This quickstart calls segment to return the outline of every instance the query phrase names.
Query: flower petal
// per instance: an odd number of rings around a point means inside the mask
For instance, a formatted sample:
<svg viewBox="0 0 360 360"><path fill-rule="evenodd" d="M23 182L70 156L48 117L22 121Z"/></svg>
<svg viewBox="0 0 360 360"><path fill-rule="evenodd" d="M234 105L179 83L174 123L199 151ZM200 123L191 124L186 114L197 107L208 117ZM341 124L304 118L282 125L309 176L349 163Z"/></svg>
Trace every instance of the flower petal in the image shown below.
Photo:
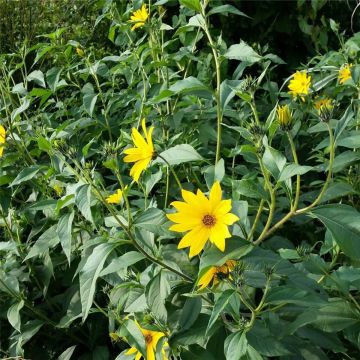
<svg viewBox="0 0 360 360"><path fill-rule="evenodd" d="M231 225L237 221L239 221L239 217L234 214L230 213L228 213L226 214L221 216L220 219L221 222L227 225Z"/></svg>
<svg viewBox="0 0 360 360"><path fill-rule="evenodd" d="M209 199L210 203L212 209L214 209L218 206L221 201L222 197L222 193L221 189L220 184L217 180L213 185L210 191Z"/></svg>
<svg viewBox="0 0 360 360"><path fill-rule="evenodd" d="M211 267L199 280L197 284L199 286L200 286L199 290L201 290L208 286L214 277L217 271L216 267Z"/></svg>

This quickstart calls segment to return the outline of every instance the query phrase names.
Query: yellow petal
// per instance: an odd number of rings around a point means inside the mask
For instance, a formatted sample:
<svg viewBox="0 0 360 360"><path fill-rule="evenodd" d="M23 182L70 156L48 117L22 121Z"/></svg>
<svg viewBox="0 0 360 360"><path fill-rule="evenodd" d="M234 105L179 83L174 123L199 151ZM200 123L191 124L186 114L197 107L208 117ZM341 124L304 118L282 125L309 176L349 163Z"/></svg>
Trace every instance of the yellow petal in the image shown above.
<svg viewBox="0 0 360 360"><path fill-rule="evenodd" d="M221 201L222 197L222 193L220 185L221 184L217 181L216 181L211 188L209 197L211 208L214 209L218 206Z"/></svg>
<svg viewBox="0 0 360 360"><path fill-rule="evenodd" d="M227 213L227 214L221 216L220 219L221 222L227 225L232 225L234 223L239 220L238 216L235 216L237 215L231 213Z"/></svg>
<svg viewBox="0 0 360 360"><path fill-rule="evenodd" d="M146 350L147 354L146 360L155 360L155 355L153 347L151 345L147 345L147 346Z"/></svg>
<svg viewBox="0 0 360 360"><path fill-rule="evenodd" d="M200 286L199 290L201 290L208 286L214 277L214 276L216 273L217 272L216 267L211 267L199 280L197 285Z"/></svg>
<svg viewBox="0 0 360 360"><path fill-rule="evenodd" d="M178 245L179 249L187 247L194 246L195 244L196 250L200 245L201 249L199 251L199 253L204 246L208 238L209 238L210 230L204 226L198 226L185 235L181 240Z"/></svg>
<svg viewBox="0 0 360 360"><path fill-rule="evenodd" d="M214 214L216 218L219 218L227 213L231 210L231 199L226 199L228 200L222 200L218 205L213 211Z"/></svg>
<svg viewBox="0 0 360 360"><path fill-rule="evenodd" d="M147 147L147 144L145 140L141 135L137 129L136 128L132 128L132 138L133 142L136 147L141 148Z"/></svg>
<svg viewBox="0 0 360 360"><path fill-rule="evenodd" d="M128 355L134 354L135 353L139 351L134 347L131 347L125 354Z"/></svg>
<svg viewBox="0 0 360 360"><path fill-rule="evenodd" d="M224 251L225 249L225 238L227 238L231 237L231 235L228 230L227 226L223 224L216 224L215 226L211 228L210 239L210 241L216 245L219 249L219 250Z"/></svg>
<svg viewBox="0 0 360 360"><path fill-rule="evenodd" d="M195 227L199 225L199 223L194 224L192 223L179 223L181 224L176 224L172 225L169 229L170 231L181 232L185 232L191 230Z"/></svg>
<svg viewBox="0 0 360 360"><path fill-rule="evenodd" d="M168 219L176 223L193 224L201 224L201 218L198 217L194 218L193 216L189 216L188 214L181 212L182 213L169 214L165 215L169 218Z"/></svg>
<svg viewBox="0 0 360 360"><path fill-rule="evenodd" d="M135 181L138 182L140 176L142 171L146 169L151 160L151 158L149 159L144 159L139 161L134 164L130 171L130 176L132 176Z"/></svg>

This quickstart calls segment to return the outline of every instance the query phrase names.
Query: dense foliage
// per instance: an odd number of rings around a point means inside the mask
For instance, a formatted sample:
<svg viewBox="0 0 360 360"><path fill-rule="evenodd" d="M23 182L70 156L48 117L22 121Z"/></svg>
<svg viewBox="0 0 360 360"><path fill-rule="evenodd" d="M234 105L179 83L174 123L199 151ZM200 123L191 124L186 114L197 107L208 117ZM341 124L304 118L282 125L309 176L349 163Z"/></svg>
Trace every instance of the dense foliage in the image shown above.
<svg viewBox="0 0 360 360"><path fill-rule="evenodd" d="M65 27L49 30L45 21L16 49L22 32L0 56L0 354L1 358L52 359L185 359L228 360L249 359L359 359L360 345L360 199L360 33L351 33L359 24L355 6L316 1L288 4L280 11L291 13L264 36L264 22L280 4L266 1L256 8L245 2L197 0L110 1L53 3L46 16L61 16L67 5L88 11L89 18L79 23L63 16ZM298 34L293 44L281 43L274 34ZM306 52L298 53L293 45L307 44ZM247 38L239 31L251 23ZM299 26L295 29L288 24L294 18ZM348 9L336 17L336 8ZM24 1L5 4L16 7Z"/></svg>

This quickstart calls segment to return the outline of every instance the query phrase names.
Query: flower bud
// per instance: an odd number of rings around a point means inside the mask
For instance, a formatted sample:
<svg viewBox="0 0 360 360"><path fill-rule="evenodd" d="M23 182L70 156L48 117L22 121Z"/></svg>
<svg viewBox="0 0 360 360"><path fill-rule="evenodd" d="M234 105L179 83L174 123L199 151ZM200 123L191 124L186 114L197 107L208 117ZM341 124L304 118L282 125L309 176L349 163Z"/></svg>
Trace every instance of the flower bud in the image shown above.
<svg viewBox="0 0 360 360"><path fill-rule="evenodd" d="M285 106L278 106L276 112L277 110L277 118L281 128L285 131L286 131L290 130L292 123L292 113L291 113L288 105L283 105Z"/></svg>

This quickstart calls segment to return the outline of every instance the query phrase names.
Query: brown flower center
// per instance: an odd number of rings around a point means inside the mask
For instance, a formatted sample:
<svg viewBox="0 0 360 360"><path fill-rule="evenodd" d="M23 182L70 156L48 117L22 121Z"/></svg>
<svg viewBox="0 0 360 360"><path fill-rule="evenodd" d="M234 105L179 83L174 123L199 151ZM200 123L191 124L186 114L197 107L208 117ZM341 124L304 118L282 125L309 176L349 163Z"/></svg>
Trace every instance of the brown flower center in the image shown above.
<svg viewBox="0 0 360 360"><path fill-rule="evenodd" d="M148 334L145 336L145 340L146 344L150 344L152 341L152 335L150 334Z"/></svg>
<svg viewBox="0 0 360 360"><path fill-rule="evenodd" d="M203 217L202 221L205 226L211 227L215 225L216 221L215 217L211 215L208 214Z"/></svg>

